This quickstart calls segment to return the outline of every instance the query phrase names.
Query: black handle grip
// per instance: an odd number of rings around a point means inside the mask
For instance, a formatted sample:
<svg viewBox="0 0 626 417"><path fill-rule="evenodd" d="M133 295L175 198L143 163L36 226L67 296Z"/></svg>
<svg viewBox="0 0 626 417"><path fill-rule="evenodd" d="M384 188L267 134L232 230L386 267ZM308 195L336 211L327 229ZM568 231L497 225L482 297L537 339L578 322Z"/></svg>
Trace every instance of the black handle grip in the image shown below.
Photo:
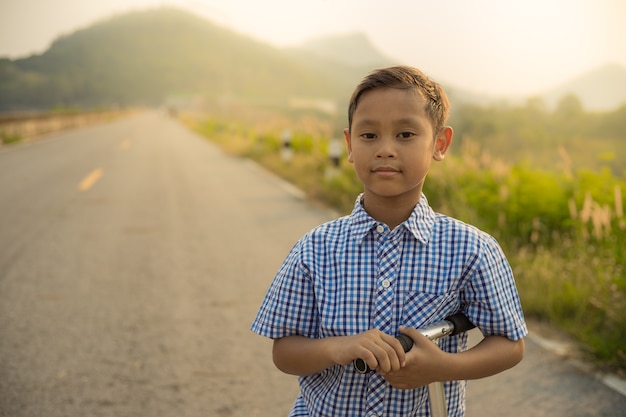
<svg viewBox="0 0 626 417"><path fill-rule="evenodd" d="M450 316L445 319L453 324L453 330L450 336L453 336L467 331L475 328L475 325L469 321L469 319L462 313L457 313L451 316Z"/></svg>

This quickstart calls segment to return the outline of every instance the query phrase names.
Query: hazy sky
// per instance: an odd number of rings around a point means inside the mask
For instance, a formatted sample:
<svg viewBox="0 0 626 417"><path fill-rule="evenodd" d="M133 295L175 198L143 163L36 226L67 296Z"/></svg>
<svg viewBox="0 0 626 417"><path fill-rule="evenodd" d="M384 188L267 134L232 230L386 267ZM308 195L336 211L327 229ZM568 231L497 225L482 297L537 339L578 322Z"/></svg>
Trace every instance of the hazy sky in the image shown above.
<svg viewBox="0 0 626 417"><path fill-rule="evenodd" d="M438 80L477 92L498 95L521 94L528 95L545 91L601 65L612 62L626 66L626 0L533 0L517 1L495 0L183 0L0 0L0 57L21 57L44 51L57 36L70 33L116 13L170 3L194 11L213 21L276 46L293 45L317 36L336 33L365 32L380 51L401 63L417 66Z"/></svg>

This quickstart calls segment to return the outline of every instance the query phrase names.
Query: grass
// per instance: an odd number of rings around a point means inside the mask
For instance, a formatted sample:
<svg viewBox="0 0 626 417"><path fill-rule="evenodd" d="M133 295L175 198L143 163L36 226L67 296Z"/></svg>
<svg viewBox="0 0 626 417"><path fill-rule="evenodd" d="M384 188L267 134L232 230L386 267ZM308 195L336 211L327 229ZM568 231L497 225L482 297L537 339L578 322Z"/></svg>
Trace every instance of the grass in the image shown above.
<svg viewBox="0 0 626 417"><path fill-rule="evenodd" d="M12 134L0 133L0 136L2 144L7 145L17 143L23 140L22 136L17 134Z"/></svg>
<svg viewBox="0 0 626 417"><path fill-rule="evenodd" d="M626 229L623 210L622 191L626 186L624 182L607 176L606 172L581 174L549 172L521 165L507 165L480 150L477 145L467 141L458 156L448 155L445 163L434 165L424 188L430 203L436 210L473 224L495 236L501 244L513 268L524 310L527 316L555 326L569 333L600 367L626 374ZM324 203L345 214L351 211L356 196L363 189L350 164L343 157L339 167L333 167L327 155L329 140L335 131L330 124L301 121L294 123L284 119L252 117L263 122L255 123L240 114L238 120L223 117L187 119L187 123L229 153L251 158L305 191L308 197ZM281 158L282 132L288 128L292 131L293 158L288 162Z"/></svg>

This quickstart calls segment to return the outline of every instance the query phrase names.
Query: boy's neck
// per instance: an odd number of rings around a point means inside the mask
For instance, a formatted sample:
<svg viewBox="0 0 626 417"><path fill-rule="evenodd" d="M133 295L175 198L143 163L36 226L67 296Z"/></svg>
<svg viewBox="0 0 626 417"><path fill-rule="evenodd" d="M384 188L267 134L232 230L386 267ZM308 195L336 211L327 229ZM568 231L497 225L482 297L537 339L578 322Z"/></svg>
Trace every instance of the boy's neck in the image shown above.
<svg viewBox="0 0 626 417"><path fill-rule="evenodd" d="M380 222L384 223L392 230L409 218L413 210L419 201L421 193L416 196L409 196L387 197L375 196L365 193L363 199L362 203L365 210L371 217Z"/></svg>

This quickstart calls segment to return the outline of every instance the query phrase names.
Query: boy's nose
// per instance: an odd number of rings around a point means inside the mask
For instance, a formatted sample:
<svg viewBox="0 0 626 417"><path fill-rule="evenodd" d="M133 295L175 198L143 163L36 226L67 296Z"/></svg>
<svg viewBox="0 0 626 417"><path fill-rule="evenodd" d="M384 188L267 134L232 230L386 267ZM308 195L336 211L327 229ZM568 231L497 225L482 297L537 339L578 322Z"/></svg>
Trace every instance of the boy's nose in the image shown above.
<svg viewBox="0 0 626 417"><path fill-rule="evenodd" d="M396 151L393 145L393 141L388 139L384 139L379 142L380 144L377 150L376 155L377 158L392 158L396 156Z"/></svg>

